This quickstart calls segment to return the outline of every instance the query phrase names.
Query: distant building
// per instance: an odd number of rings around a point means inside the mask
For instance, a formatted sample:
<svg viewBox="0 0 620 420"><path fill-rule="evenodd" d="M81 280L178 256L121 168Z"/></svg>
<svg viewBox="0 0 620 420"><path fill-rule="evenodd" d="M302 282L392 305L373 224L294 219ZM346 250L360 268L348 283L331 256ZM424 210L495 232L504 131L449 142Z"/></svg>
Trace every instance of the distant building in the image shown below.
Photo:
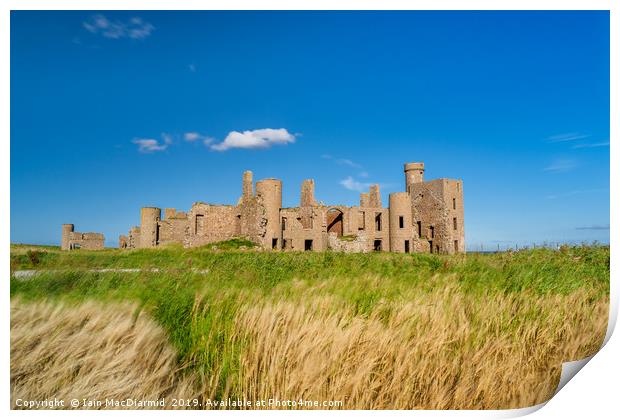
<svg viewBox="0 0 620 420"><path fill-rule="evenodd" d="M254 187L252 171L243 173L242 194L237 205L214 205L202 202L194 203L187 213L168 208L164 210L164 218L160 208L152 207L141 208L141 226L131 228L127 235L119 236L119 247L124 248L149 248L171 243L180 243L187 247L195 247L234 238L246 238L260 245L263 249L321 251L330 249L347 252L387 251L404 253L423 252L452 254L465 251L463 192L463 181L443 178L424 182L424 163L406 163L404 167L406 191L393 193L389 197L389 208L382 207L379 185L372 185L368 192L360 194L359 206L330 205L318 204L314 196L314 180L306 180L302 183L300 207L282 208L282 181L277 179L258 180ZM83 248L100 249L93 235L74 233L71 225L63 225L63 249ZM65 226L71 226L72 236L68 234L65 247ZM103 243L102 234L99 240Z"/></svg>
<svg viewBox="0 0 620 420"><path fill-rule="evenodd" d="M82 249L93 250L104 249L104 235L100 233L88 232L89 233L74 232L74 224L62 224L61 250L68 250Z"/></svg>

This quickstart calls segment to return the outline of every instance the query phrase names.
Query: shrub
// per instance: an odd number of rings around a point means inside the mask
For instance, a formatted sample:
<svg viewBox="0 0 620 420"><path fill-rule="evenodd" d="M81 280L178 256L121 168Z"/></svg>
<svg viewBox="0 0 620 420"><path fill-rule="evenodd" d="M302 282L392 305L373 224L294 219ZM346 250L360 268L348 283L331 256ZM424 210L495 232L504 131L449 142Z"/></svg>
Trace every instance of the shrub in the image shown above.
<svg viewBox="0 0 620 420"><path fill-rule="evenodd" d="M33 250L28 250L26 254L32 266L35 266L39 264L40 260L39 255L40 257L40 255L39 251Z"/></svg>

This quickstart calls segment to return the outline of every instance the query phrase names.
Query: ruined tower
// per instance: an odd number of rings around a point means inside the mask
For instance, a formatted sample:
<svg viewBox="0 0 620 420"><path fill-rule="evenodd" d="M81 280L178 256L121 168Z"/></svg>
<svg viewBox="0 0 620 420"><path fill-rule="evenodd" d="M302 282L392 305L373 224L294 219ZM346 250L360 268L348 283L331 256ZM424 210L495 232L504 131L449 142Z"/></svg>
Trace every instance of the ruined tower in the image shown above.
<svg viewBox="0 0 620 420"><path fill-rule="evenodd" d="M279 249L281 246L280 242L282 234L280 219L280 210L282 206L282 181L277 179L271 178L257 181L256 186L256 194L260 199L265 210L265 217L267 221L263 245L272 249Z"/></svg>
<svg viewBox="0 0 620 420"><path fill-rule="evenodd" d="M243 173L242 184L242 201L247 203L254 195L253 180L253 173L250 171L246 171Z"/></svg>
<svg viewBox="0 0 620 420"><path fill-rule="evenodd" d="M361 193L360 194L360 207L370 207L370 204L369 193L363 192Z"/></svg>
<svg viewBox="0 0 620 420"><path fill-rule="evenodd" d="M143 207L141 210L140 242L140 248L148 248L157 246L159 239L159 228L158 223L161 218L161 209L154 207Z"/></svg>
<svg viewBox="0 0 620 420"><path fill-rule="evenodd" d="M62 227L61 246L61 250L69 250L70 248L70 234L75 231L74 230L74 225L72 224L63 224Z"/></svg>
<svg viewBox="0 0 620 420"><path fill-rule="evenodd" d="M409 193L411 193L413 189L413 184L418 183L424 182L424 162L413 162L411 163L405 163L404 167L406 190Z"/></svg>
<svg viewBox="0 0 620 420"><path fill-rule="evenodd" d="M164 219L167 220L168 220L175 217L177 213L175 208L165 208L164 211Z"/></svg>
<svg viewBox="0 0 620 420"><path fill-rule="evenodd" d="M315 206L316 204L314 193L314 180L308 179L303 181L301 189L301 193L300 206L303 207Z"/></svg>
<svg viewBox="0 0 620 420"><path fill-rule="evenodd" d="M378 184L374 184L369 187L369 207L382 207L381 202L381 198L380 194L379 185Z"/></svg>

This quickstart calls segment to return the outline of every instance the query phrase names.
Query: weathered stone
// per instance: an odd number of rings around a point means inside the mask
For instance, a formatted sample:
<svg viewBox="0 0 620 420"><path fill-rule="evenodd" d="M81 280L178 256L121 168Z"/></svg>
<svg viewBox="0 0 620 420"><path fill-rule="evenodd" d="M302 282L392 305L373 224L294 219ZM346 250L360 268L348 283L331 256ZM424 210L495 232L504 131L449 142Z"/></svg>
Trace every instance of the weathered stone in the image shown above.
<svg viewBox="0 0 620 420"><path fill-rule="evenodd" d="M234 238L244 238L254 242L263 249L284 250L306 250L321 251L329 249L345 252L366 252L376 250L399 252L431 252L446 253L465 252L462 180L440 179L424 182L424 163L416 162L404 165L406 192L390 193L388 209L382 206L379 185L372 185L368 192L360 193L360 206L327 205L314 199L314 180L304 180L301 190L300 207L282 208L282 181L275 179L263 179L253 185L252 172L247 171L243 173L242 193L237 205L218 205L196 202L187 213L168 208L164 210L164 220L161 219L161 209L147 206L141 210L141 226L132 228L127 235L119 237L119 246L123 248L136 248L155 247L168 243L181 243L186 247L194 247ZM67 249L70 229L63 224L63 249Z"/></svg>
<svg viewBox="0 0 620 420"><path fill-rule="evenodd" d="M88 232L87 233L75 232L73 224L63 224L62 227L61 246L61 250L73 250L77 249L96 250L100 250L104 248L104 235L100 233Z"/></svg>
<svg viewBox="0 0 620 420"><path fill-rule="evenodd" d="M344 236L338 237L336 233L333 232L328 234L328 243L331 250L348 253L363 253L369 251L367 244L368 244L367 232L361 232L356 235Z"/></svg>
<svg viewBox="0 0 620 420"><path fill-rule="evenodd" d="M306 207L315 206L316 204L314 193L314 180L310 179L303 181L301 191L300 207Z"/></svg>

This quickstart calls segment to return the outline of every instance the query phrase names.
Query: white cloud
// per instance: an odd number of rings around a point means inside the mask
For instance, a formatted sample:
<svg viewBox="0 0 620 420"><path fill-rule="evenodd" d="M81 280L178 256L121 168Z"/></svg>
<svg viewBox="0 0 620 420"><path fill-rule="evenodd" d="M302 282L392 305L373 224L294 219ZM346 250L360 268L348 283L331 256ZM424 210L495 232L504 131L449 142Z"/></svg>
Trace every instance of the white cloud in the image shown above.
<svg viewBox="0 0 620 420"><path fill-rule="evenodd" d="M184 134L184 138L186 141L193 142L200 139L202 137L199 133L195 132L188 132Z"/></svg>
<svg viewBox="0 0 620 420"><path fill-rule="evenodd" d="M94 15L87 21L83 22L83 25L86 30L94 34L98 34L106 38L113 39L127 38L136 39L144 39L149 36L155 28L151 23L145 21L139 17L132 17L128 22L118 21L111 21L103 15Z"/></svg>
<svg viewBox="0 0 620 420"><path fill-rule="evenodd" d="M274 145L292 143L295 141L295 136L283 128L279 129L264 128L266 129L249 130L241 132L235 131L230 132L226 137L223 142L211 145L211 150L223 151L235 148L249 149L262 148L268 148Z"/></svg>
<svg viewBox="0 0 620 420"><path fill-rule="evenodd" d="M154 29L153 25L147 22L144 22L140 17L135 17L130 20L130 24L126 26L127 34L129 38L136 39L143 39L149 36Z"/></svg>
<svg viewBox="0 0 620 420"><path fill-rule="evenodd" d="M227 150L233 148L267 148L274 144L281 144L292 143L295 139L295 135L290 134L286 129L260 129L249 131L239 132L233 131L229 133L222 143L214 144L216 141L215 137L207 136L195 131L183 133L182 137L185 141L193 143L200 142L214 150L221 151ZM132 141L139 146L139 152L144 153L151 153L166 150L169 145L175 144L175 138L182 136L167 133L161 133L161 140L149 138L139 138Z"/></svg>
<svg viewBox="0 0 620 420"><path fill-rule="evenodd" d="M598 188L596 189L578 190L574 190L562 193L548 195L546 198L552 200L560 198L570 197L576 195L584 194L601 192L605 192L609 193L609 189L602 188Z"/></svg>
<svg viewBox="0 0 620 420"><path fill-rule="evenodd" d="M577 144L572 147L573 149L590 148L605 147L610 145L610 141L604 141L606 142L593 143Z"/></svg>
<svg viewBox="0 0 620 420"><path fill-rule="evenodd" d="M212 137L203 135L197 132L186 132L184 135L184 139L189 142L195 142L200 140L204 145L209 145L215 141L216 140Z"/></svg>
<svg viewBox="0 0 620 420"><path fill-rule="evenodd" d="M138 151L141 153L151 153L166 150L169 144L164 141L164 143L160 143L158 140L152 139L135 139L132 143L139 145Z"/></svg>
<svg viewBox="0 0 620 420"><path fill-rule="evenodd" d="M544 171L556 173L567 172L573 169L577 166L577 162L571 159L556 159L548 166L544 168Z"/></svg>
<svg viewBox="0 0 620 420"><path fill-rule="evenodd" d="M329 154L325 154L321 155L321 159L331 160L340 165L349 166L349 167L361 169L362 165L355 162L349 159L343 158L336 158L333 156Z"/></svg>
<svg viewBox="0 0 620 420"><path fill-rule="evenodd" d="M337 159L336 162L337 163L341 165L349 166L355 168L359 168L363 167L359 164L354 162L349 159Z"/></svg>
<svg viewBox="0 0 620 420"><path fill-rule="evenodd" d="M173 139L172 135L166 133L162 133L162 138L164 142L164 144L169 145L173 143Z"/></svg>
<svg viewBox="0 0 620 420"><path fill-rule="evenodd" d="M353 177L349 176L348 177L340 181L339 184L343 186L348 190L357 191L361 192L366 190L370 187L371 183L363 183L356 180Z"/></svg>
<svg viewBox="0 0 620 420"><path fill-rule="evenodd" d="M580 133L576 132L572 132L574 133L569 133L554 135L547 138L550 142L564 142L577 140L584 139L590 137L590 135Z"/></svg>
<svg viewBox="0 0 620 420"><path fill-rule="evenodd" d="M350 159L344 158L337 158L329 154L323 154L320 158L327 160L333 160L336 164L358 169L361 171L357 175L362 178L368 178L369 176L368 172L364 170L362 165L355 162ZM348 177L340 181L339 183L349 190L358 191L362 191L368 188L372 184L368 183L363 183L355 180L352 176L348 176Z"/></svg>

